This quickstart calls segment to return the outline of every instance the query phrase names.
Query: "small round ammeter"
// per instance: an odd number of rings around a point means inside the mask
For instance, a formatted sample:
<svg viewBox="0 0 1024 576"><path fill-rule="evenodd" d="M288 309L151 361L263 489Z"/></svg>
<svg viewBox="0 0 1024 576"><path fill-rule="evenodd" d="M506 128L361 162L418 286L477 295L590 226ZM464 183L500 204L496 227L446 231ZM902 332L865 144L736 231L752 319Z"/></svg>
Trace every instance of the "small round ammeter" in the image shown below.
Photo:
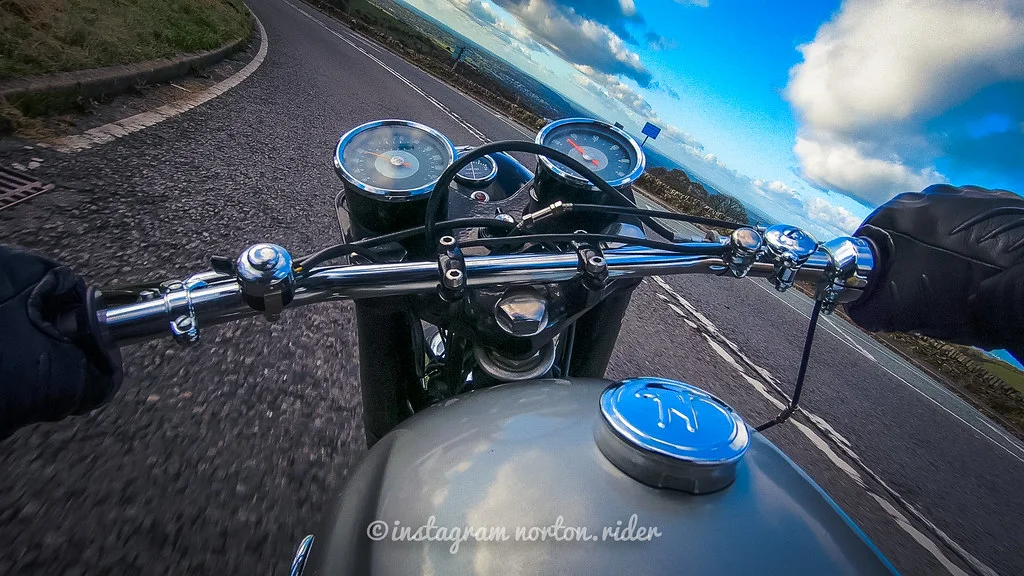
<svg viewBox="0 0 1024 576"><path fill-rule="evenodd" d="M477 190L485 188L491 185L497 176L498 168L494 159L490 156L483 156L474 160L461 169L455 176L455 181L460 185L467 188Z"/></svg>

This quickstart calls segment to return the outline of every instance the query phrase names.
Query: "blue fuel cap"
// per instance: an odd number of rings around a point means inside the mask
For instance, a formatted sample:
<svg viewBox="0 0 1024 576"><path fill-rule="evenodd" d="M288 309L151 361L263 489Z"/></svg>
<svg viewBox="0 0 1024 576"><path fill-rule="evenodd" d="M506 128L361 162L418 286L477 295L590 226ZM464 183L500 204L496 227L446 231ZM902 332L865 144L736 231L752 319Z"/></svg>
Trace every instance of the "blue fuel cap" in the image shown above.
<svg viewBox="0 0 1024 576"><path fill-rule="evenodd" d="M696 494L710 493L725 488L734 481L736 467L749 446L749 433L745 422L732 408L707 392L689 384L666 379L645 377L626 380L611 385L602 393L600 405L602 415L596 435L598 445L604 455L623 472L639 481L652 486L682 490Z"/></svg>

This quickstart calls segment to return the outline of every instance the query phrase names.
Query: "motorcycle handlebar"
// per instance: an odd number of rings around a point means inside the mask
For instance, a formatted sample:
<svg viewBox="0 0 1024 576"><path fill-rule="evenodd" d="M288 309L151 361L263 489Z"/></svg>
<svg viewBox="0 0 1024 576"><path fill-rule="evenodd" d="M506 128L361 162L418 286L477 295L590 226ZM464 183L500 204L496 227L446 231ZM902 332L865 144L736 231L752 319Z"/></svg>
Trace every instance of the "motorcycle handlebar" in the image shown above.
<svg viewBox="0 0 1024 576"><path fill-rule="evenodd" d="M97 311L97 322L108 338L121 345L171 335L182 344L198 342L199 328L261 314L275 320L282 309L326 301L428 293L437 291L446 285L444 266L437 261L430 261L321 267L294 277L290 257L283 248L263 243L247 249L239 259L239 272L234 276L216 272L200 273L181 282L165 283L163 291L146 291L138 302ZM875 257L866 240L846 237L819 244L795 227L774 226L762 231L744 227L718 242L681 243L674 246L687 252L629 246L605 249L595 261L592 254L589 263L605 272L608 281L657 275L682 274L705 274L764 277L784 291L796 281L811 281L826 312L840 303L854 301L867 285L868 275L875 266ZM577 251L564 253L469 256L462 258L455 284L462 289L573 281L593 272ZM264 260L253 260L254 253Z"/></svg>

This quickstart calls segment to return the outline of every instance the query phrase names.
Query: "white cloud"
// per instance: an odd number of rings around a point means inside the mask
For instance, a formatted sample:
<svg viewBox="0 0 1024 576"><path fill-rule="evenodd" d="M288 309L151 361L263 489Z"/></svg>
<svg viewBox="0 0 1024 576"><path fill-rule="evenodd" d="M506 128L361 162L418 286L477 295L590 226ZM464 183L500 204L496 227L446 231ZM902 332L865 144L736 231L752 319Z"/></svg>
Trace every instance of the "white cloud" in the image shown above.
<svg viewBox="0 0 1024 576"><path fill-rule="evenodd" d="M531 32L533 37L571 63L589 66L604 74L621 75L631 78L641 85L646 86L652 82L652 74L644 65L636 52L629 49L625 41L605 24L583 17L572 8L555 4L547 0L499 0L499 4Z"/></svg>
<svg viewBox="0 0 1024 576"><path fill-rule="evenodd" d="M614 75L602 73L587 65L575 64L573 66L591 82L591 88L597 87L602 94L619 101L628 109L643 118L651 118L656 116L652 106L638 92Z"/></svg>
<svg viewBox="0 0 1024 576"><path fill-rule="evenodd" d="M833 205L823 198L816 196L812 196L805 202L806 214L809 220L826 228L833 227L849 234L853 233L860 225L861 219L844 207Z"/></svg>
<svg viewBox="0 0 1024 576"><path fill-rule="evenodd" d="M901 192L918 191L931 184L946 181L945 177L932 168L926 168L916 171L908 167L897 159L884 159L865 156L856 146L829 139L817 140L798 137L793 150L803 170L804 177L810 181L826 187L849 192L862 197L883 201Z"/></svg>
<svg viewBox="0 0 1024 576"><path fill-rule="evenodd" d="M689 148L699 151L703 151L704 147L695 137L681 129L671 124L658 124L658 122L653 122L662 128L662 133L669 138L678 142Z"/></svg>
<svg viewBox="0 0 1024 576"><path fill-rule="evenodd" d="M531 51L542 51L544 47L532 37L529 31L516 21L510 22L500 16L498 7L488 0L451 0L459 10L483 26L499 36L516 50L528 56L532 60Z"/></svg>
<svg viewBox="0 0 1024 576"><path fill-rule="evenodd" d="M939 138L928 134L925 124L964 103L982 89L999 83L1024 80L1024 3L1019 0L985 0L970 2L955 0L906 1L872 0L846 0L838 14L819 29L813 41L799 47L805 59L791 70L786 95L803 123L794 149L806 177L818 185L839 190L876 203L886 200L892 193L921 187L941 179L932 162L941 154Z"/></svg>
<svg viewBox="0 0 1024 576"><path fill-rule="evenodd" d="M797 198L797 191L793 188L778 180L768 182L762 179L756 179L752 181L753 185L767 197L777 196L788 199L793 199Z"/></svg>

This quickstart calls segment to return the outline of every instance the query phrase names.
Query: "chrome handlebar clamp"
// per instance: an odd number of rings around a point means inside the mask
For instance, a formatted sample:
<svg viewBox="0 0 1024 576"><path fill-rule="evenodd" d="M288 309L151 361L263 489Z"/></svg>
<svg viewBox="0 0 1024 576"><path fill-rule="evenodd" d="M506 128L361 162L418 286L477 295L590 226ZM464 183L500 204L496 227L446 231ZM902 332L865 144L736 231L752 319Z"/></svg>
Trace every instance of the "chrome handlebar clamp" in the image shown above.
<svg viewBox="0 0 1024 576"><path fill-rule="evenodd" d="M601 291L608 285L608 268L605 256L598 246L583 242L570 242L579 260L578 268L583 286L591 291Z"/></svg>
<svg viewBox="0 0 1024 576"><path fill-rule="evenodd" d="M438 296L448 303L459 301L463 296L467 281L465 259L463 253L455 236L442 236L438 243L438 270L440 277L438 285Z"/></svg>
<svg viewBox="0 0 1024 576"><path fill-rule="evenodd" d="M859 291L867 286L869 274L874 266L874 256L867 242L861 238L847 237L839 237L821 244L820 248L827 255L828 263L820 279L816 284L815 299L822 302L822 311L827 314L832 313L838 304L854 300L859 295Z"/></svg>
<svg viewBox="0 0 1024 576"><path fill-rule="evenodd" d="M764 240L761 234L753 228L743 227L733 231L727 239L727 248L723 258L726 263L731 274L738 279L746 276L764 248Z"/></svg>
<svg viewBox="0 0 1024 576"><path fill-rule="evenodd" d="M770 278L777 290L783 292L791 288L801 267L818 249L818 243L811 235L799 228L793 226L779 224L767 228L764 235L764 240L767 252L774 266L774 272Z"/></svg>
<svg viewBox="0 0 1024 576"><path fill-rule="evenodd" d="M288 305L294 297L295 281L291 254L282 247L274 244L262 243L251 246L241 253L236 262L236 277L241 287L242 295L248 305L262 313L266 319L272 322L278 320L284 307Z"/></svg>

